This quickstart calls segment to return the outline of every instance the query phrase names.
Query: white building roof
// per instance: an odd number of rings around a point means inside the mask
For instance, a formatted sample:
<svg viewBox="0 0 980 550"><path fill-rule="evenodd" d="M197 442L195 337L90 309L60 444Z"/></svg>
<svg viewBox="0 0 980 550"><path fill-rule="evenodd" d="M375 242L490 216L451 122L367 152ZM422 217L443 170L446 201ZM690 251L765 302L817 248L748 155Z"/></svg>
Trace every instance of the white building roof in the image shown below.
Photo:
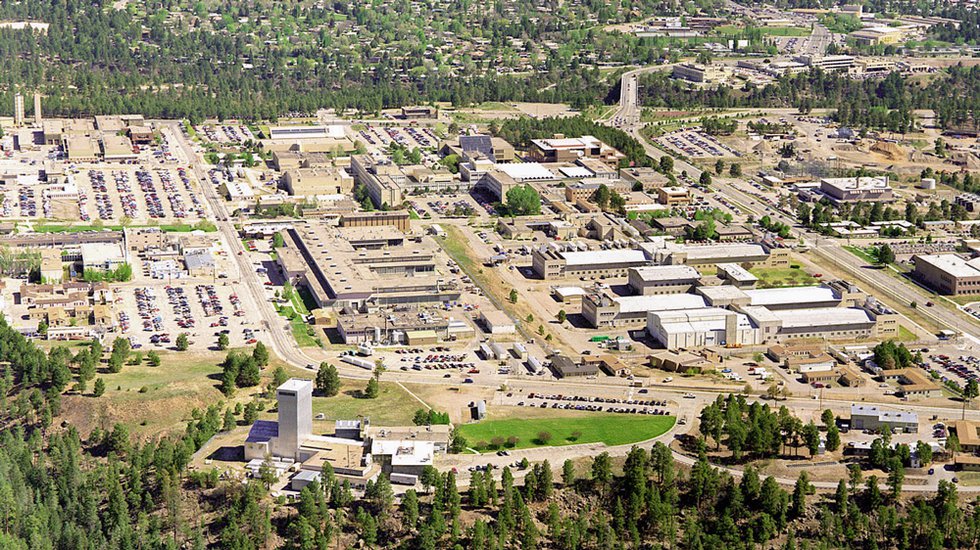
<svg viewBox="0 0 980 550"><path fill-rule="evenodd" d="M391 466L419 466L432 464L435 451L435 442L420 440L389 440L374 438L372 442L371 455L391 455Z"/></svg>
<svg viewBox="0 0 980 550"><path fill-rule="evenodd" d="M782 321L783 328L795 328L818 327L832 325L856 325L873 324L874 322L864 309L855 308L827 307L825 308L813 308L782 310L770 310L774 317Z"/></svg>
<svg viewBox="0 0 980 550"><path fill-rule="evenodd" d="M745 293L751 298L751 305L758 306L766 306L835 301L837 300L832 289L821 286L807 286L803 287L790 287L746 290Z"/></svg>
<svg viewBox="0 0 980 550"><path fill-rule="evenodd" d="M980 276L980 268L974 260L967 261L955 254L928 254L926 255L916 255L916 261L921 261L931 265L937 269L955 277L973 277Z"/></svg>
<svg viewBox="0 0 980 550"><path fill-rule="evenodd" d="M556 175L539 163L530 162L528 163L515 163L499 164L494 168L506 174L516 181L529 180L539 180L556 179Z"/></svg>
<svg viewBox="0 0 980 550"><path fill-rule="evenodd" d="M689 279L700 279L702 275L694 268L687 265L664 265L662 266L646 266L633 268L640 279L645 282L678 280Z"/></svg>
<svg viewBox="0 0 980 550"><path fill-rule="evenodd" d="M554 288L554 293L558 295L564 297L579 296L583 296L588 293L583 288L576 286L563 286Z"/></svg>
<svg viewBox="0 0 980 550"><path fill-rule="evenodd" d="M642 250L634 249L612 249L605 250L574 252L565 252L561 253L568 266L593 265L613 264L622 263L639 263L646 262L647 258Z"/></svg>
<svg viewBox="0 0 980 550"><path fill-rule="evenodd" d="M595 174L586 168L579 166L568 166L566 167L560 167L559 171L564 176L568 178L589 178Z"/></svg>
<svg viewBox="0 0 980 550"><path fill-rule="evenodd" d="M620 313L626 313L646 311L664 311L703 308L707 305L702 296L691 294L673 294L671 295L659 295L627 296L612 298L620 305Z"/></svg>
<svg viewBox="0 0 980 550"><path fill-rule="evenodd" d="M667 334L679 334L693 332L702 332L726 330L726 320L729 315L735 315L738 329L750 329L754 327L746 315L732 312L725 309L712 307L677 311L673 311L650 314L658 317L660 325Z"/></svg>
<svg viewBox="0 0 980 550"><path fill-rule="evenodd" d="M716 266L719 271L723 271L731 278L740 282L751 282L758 281L758 278L740 265L733 263L721 263Z"/></svg>

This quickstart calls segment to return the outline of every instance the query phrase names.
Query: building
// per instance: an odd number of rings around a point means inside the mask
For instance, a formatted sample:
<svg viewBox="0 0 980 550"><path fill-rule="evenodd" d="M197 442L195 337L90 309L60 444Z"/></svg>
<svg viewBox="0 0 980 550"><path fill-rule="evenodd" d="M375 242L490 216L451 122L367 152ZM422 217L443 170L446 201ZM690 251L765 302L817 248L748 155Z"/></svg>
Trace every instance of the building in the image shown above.
<svg viewBox="0 0 980 550"><path fill-rule="evenodd" d="M582 250L574 244L554 242L532 249L532 266L536 275L543 279L554 279L568 277L597 277L601 278L626 276L629 269L651 264L644 250L632 249Z"/></svg>
<svg viewBox="0 0 980 550"><path fill-rule="evenodd" d="M580 181L566 185L565 190L565 200L574 203L580 200L585 201L595 201L596 194L599 190L600 186L605 186L610 193L615 192L621 195L629 194L632 186L624 180L609 180L601 183L592 181Z"/></svg>
<svg viewBox="0 0 980 550"><path fill-rule="evenodd" d="M879 176L877 177L825 178L820 180L820 191L832 201L836 203L855 202L882 202L894 200L894 195L887 176Z"/></svg>
<svg viewBox="0 0 980 550"><path fill-rule="evenodd" d="M875 26L861 29L851 33L847 36L859 45L873 46L877 45L896 44L902 41L905 37L905 33L901 28L882 26Z"/></svg>
<svg viewBox="0 0 980 550"><path fill-rule="evenodd" d="M748 269L755 266L789 267L789 250L784 248L774 248L758 243L691 244L680 244L665 241L645 243L640 245L656 263L665 264L709 265L723 263L737 263Z"/></svg>
<svg viewBox="0 0 980 550"><path fill-rule="evenodd" d="M341 215L339 222L340 227L377 227L392 226L404 233L410 232L411 228L411 218L409 212L405 210L394 210L392 211L354 212Z"/></svg>
<svg viewBox="0 0 980 550"><path fill-rule="evenodd" d="M438 110L436 107L428 106L406 106L401 108L401 114L402 118L427 119L433 119L438 118Z"/></svg>
<svg viewBox="0 0 980 550"><path fill-rule="evenodd" d="M648 327L648 314L667 311L700 309L707 306L703 297L693 294L670 294L635 296L617 296L608 292L587 294L582 301L582 315L591 326L596 328L613 327L623 327L631 329L640 329Z"/></svg>
<svg viewBox="0 0 980 550"><path fill-rule="evenodd" d="M939 293L949 295L971 294L980 293L980 258L966 260L955 254L925 254L913 256L914 269L912 274L916 279Z"/></svg>
<svg viewBox="0 0 980 550"><path fill-rule="evenodd" d="M827 72L847 72L855 61L855 57L848 55L838 55L822 56L802 55L793 59L796 61L804 64L811 68L817 68Z"/></svg>
<svg viewBox="0 0 980 550"><path fill-rule="evenodd" d="M18 127L24 126L25 122L25 108L23 95L18 91L14 96L14 125Z"/></svg>
<svg viewBox="0 0 980 550"><path fill-rule="evenodd" d="M342 168L329 166L320 168L299 168L287 170L283 176L283 183L286 190L293 196L303 196L345 194L350 193L353 188L354 179Z"/></svg>
<svg viewBox="0 0 980 550"><path fill-rule="evenodd" d="M423 238L418 242L406 240L404 234L391 226L369 227L331 227L321 223L310 222L305 224L295 224L284 232L285 244L277 250L280 265L286 273L290 273L293 284L307 288L319 307L331 307L341 310L365 312L388 306L451 302L457 300L461 294L454 281L445 279L436 269L435 255L438 245L430 238Z"/></svg>
<svg viewBox="0 0 980 550"><path fill-rule="evenodd" d="M101 140L102 146L102 155L104 160L108 162L119 162L135 160L138 158L138 154L134 152L132 143L128 137L116 134L104 134Z"/></svg>
<svg viewBox="0 0 980 550"><path fill-rule="evenodd" d="M98 161L100 148L95 139L87 135L66 135L64 138L64 148L67 154L68 161L73 163L94 162Z"/></svg>
<svg viewBox="0 0 980 550"><path fill-rule="evenodd" d="M956 435L959 441L961 450L968 453L975 453L980 452L980 422L969 420L959 420L951 423L949 427Z"/></svg>
<svg viewBox="0 0 980 550"><path fill-rule="evenodd" d="M851 411L850 428L856 430L862 430L879 431L883 429L889 429L906 433L918 433L918 418L916 413L912 412L884 411L875 406L851 405Z"/></svg>
<svg viewBox="0 0 980 550"><path fill-rule="evenodd" d="M113 270L127 262L127 256L121 243L84 243L80 245L80 250L83 269L87 270L91 269L109 271Z"/></svg>
<svg viewBox="0 0 980 550"><path fill-rule="evenodd" d="M883 370L881 376L883 380L897 382L899 386L899 391L903 396L910 397L922 397L929 398L942 397L942 387L919 368L904 368L903 369Z"/></svg>
<svg viewBox="0 0 980 550"><path fill-rule="evenodd" d="M635 294L646 295L688 293L697 285L701 278L701 273L692 267L684 265L669 266L646 266L628 269L628 284Z"/></svg>
<svg viewBox="0 0 980 550"><path fill-rule="evenodd" d="M680 79L701 84L708 84L719 83L725 80L726 73L722 67L717 67L709 65L704 65L692 63L682 63L674 66L672 76L676 79Z"/></svg>
<svg viewBox="0 0 980 550"><path fill-rule="evenodd" d="M40 274L42 283L58 283L62 282L64 275L64 270L60 251L56 249L43 249L41 252Z"/></svg>
<svg viewBox="0 0 980 550"><path fill-rule="evenodd" d="M681 206L690 204L691 198L689 189L685 187L675 186L663 186L656 189L657 193L658 201L662 204L669 206Z"/></svg>
<svg viewBox="0 0 980 550"><path fill-rule="evenodd" d="M39 92L34 92L34 111L35 125L40 128L42 125L42 107L41 103L43 98Z"/></svg>
<svg viewBox="0 0 980 550"><path fill-rule="evenodd" d="M585 135L578 138L567 138L559 134L552 138L531 140L531 146L528 152L531 159L537 162L548 163L572 162L585 157L598 158L610 164L618 164L619 160L625 158L623 154L593 136Z"/></svg>
<svg viewBox="0 0 980 550"><path fill-rule="evenodd" d="M748 316L727 309L710 307L693 309L655 312L649 312L647 327L648 333L668 350L701 348L715 346L724 346L737 347L757 344L759 336L755 326Z"/></svg>
<svg viewBox="0 0 980 550"><path fill-rule="evenodd" d="M599 372L599 368L596 364L587 362L577 362L566 356L560 355L556 355L551 358L552 364L552 368L558 378L580 377L587 376L597 376Z"/></svg>
<svg viewBox="0 0 980 550"><path fill-rule="evenodd" d="M717 264L717 276L724 282L739 288L753 288L758 281L758 278L740 265L732 263Z"/></svg>
<svg viewBox="0 0 980 550"><path fill-rule="evenodd" d="M516 333L516 326L513 320L507 314L500 310L484 308L480 310L479 319L489 333L493 335L512 334Z"/></svg>
<svg viewBox="0 0 980 550"><path fill-rule="evenodd" d="M193 277L215 277L216 273L216 262L214 257L209 251L194 251L185 253L184 258L185 267L189 275Z"/></svg>
<svg viewBox="0 0 980 550"><path fill-rule="evenodd" d="M654 168L650 167L631 167L621 169L619 175L623 180L627 181L630 185L639 184L646 190L653 189L670 184L669 178Z"/></svg>

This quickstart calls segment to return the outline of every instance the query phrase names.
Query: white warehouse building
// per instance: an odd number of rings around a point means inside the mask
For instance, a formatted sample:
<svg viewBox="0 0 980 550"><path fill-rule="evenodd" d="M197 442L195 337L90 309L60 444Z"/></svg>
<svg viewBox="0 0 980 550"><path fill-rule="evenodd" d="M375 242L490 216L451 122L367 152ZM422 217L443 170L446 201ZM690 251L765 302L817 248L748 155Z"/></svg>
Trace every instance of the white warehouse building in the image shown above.
<svg viewBox="0 0 980 550"><path fill-rule="evenodd" d="M746 315L730 310L714 307L708 308L654 312L649 313L647 327L648 333L667 349L692 349L718 345L753 345L759 343L759 330Z"/></svg>

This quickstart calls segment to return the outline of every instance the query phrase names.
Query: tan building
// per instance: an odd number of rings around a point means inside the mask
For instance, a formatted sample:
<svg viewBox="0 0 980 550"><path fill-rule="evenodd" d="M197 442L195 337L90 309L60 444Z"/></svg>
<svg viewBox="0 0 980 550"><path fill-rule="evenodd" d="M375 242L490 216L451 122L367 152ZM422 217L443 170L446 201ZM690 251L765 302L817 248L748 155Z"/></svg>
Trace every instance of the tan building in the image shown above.
<svg viewBox="0 0 980 550"><path fill-rule="evenodd" d="M955 254L925 254L923 255L915 255L911 258L914 264L913 276L918 280L941 294L951 295L970 294L980 293L980 258L966 260Z"/></svg>
<svg viewBox="0 0 980 550"><path fill-rule="evenodd" d="M410 214L404 210L396 210L394 211L366 212L359 212L343 214L340 218L340 227L372 227L393 226L404 233L410 232L411 224Z"/></svg>
<svg viewBox="0 0 980 550"><path fill-rule="evenodd" d="M338 194L349 194L353 188L353 178L344 170L333 167L325 167L323 168L298 168L287 170L284 175L283 180L286 189L291 195L300 196Z"/></svg>
<svg viewBox="0 0 980 550"><path fill-rule="evenodd" d="M690 204L691 200L689 189L684 187L676 186L666 186L657 188L658 201L662 204L670 206L678 206Z"/></svg>
<svg viewBox="0 0 980 550"><path fill-rule="evenodd" d="M64 274L63 264L61 258L61 251L57 249L43 249L41 252L41 261L40 270L42 282L49 283L58 283L62 282Z"/></svg>

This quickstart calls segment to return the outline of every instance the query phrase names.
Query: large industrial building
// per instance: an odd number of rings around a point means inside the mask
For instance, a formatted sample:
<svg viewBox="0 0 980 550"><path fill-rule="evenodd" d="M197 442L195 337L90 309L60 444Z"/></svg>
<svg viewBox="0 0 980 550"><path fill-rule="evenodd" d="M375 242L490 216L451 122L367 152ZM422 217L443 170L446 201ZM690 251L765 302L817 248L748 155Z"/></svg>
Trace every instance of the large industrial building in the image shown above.
<svg viewBox="0 0 980 550"><path fill-rule="evenodd" d="M701 273L692 267L684 265L669 265L665 266L647 266L628 269L628 283L635 294L643 295L686 293L692 291L694 287L701 280Z"/></svg>
<svg viewBox="0 0 980 550"><path fill-rule="evenodd" d="M927 254L913 256L912 260L914 264L913 276L919 281L940 293L948 295L971 294L980 293L980 258L966 260L955 254Z"/></svg>
<svg viewBox="0 0 980 550"><path fill-rule="evenodd" d="M445 281L436 269L435 254L436 244L428 238L419 243L406 240L405 235L394 226L358 227L331 227L317 222L294 226L284 231L285 245L277 250L277 260L286 278L308 289L319 306L365 312L384 306L432 303L440 303L459 299L460 292L451 281Z"/></svg>
<svg viewBox="0 0 980 550"><path fill-rule="evenodd" d="M875 406L851 405L851 411L850 428L856 430L864 430L879 431L883 429L897 430L906 433L918 433L918 418L916 413L900 411L885 411Z"/></svg>
<svg viewBox="0 0 980 550"><path fill-rule="evenodd" d="M270 462L277 471L298 470L290 486L297 491L307 484L320 478L324 469L329 466L335 476L357 488L363 488L383 472L389 475L393 483L414 485L423 468L432 464L435 454L447 451L450 426L423 426L380 428L371 427L368 419L336 421L333 436L313 434L312 402L313 382L308 380L290 379L277 388L278 420L258 420L253 424L245 441L244 454L250 471L256 471L264 463Z"/></svg>
<svg viewBox="0 0 980 550"><path fill-rule="evenodd" d="M881 202L893 200L894 195L887 176L866 177L834 178L825 178L820 180L820 192L835 203L868 202Z"/></svg>
<svg viewBox="0 0 980 550"><path fill-rule="evenodd" d="M628 269L647 265L651 263L647 254L642 249L620 249L590 250L582 243L564 243L555 242L533 249L532 254L532 266L535 274L542 279L554 279L566 277L626 277Z"/></svg>

